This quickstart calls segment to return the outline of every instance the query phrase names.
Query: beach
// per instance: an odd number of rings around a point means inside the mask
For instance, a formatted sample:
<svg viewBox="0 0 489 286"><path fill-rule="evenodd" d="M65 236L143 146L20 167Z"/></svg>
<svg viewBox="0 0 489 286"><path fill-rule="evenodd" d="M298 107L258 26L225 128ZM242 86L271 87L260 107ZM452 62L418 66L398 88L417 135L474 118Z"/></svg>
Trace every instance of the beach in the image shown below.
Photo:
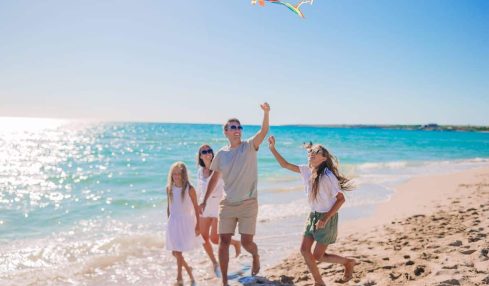
<svg viewBox="0 0 489 286"><path fill-rule="evenodd" d="M176 280L176 260L166 248L165 236L167 227L165 184L169 166L175 161L182 160L189 167L191 183L195 185L195 155L201 143L210 142L215 150L226 144L221 125L146 123L118 123L62 120L0 120L0 162L0 285L169 285ZM456 186L478 184L477 178L472 182L461 175L489 167L489 133L439 132L376 129L324 128L285 126L272 126L270 133L280 140L277 147L289 161L298 164L307 164L307 155L302 145L305 138L314 142L324 142L340 160L340 167L355 180L356 189L346 194L347 201L340 211L339 241L330 250L357 256L360 263L355 277L360 285L394 261L386 261L372 253L383 253L375 241L353 241L354 237L366 237L382 230L382 226L401 227L397 222L419 214L429 215L437 210L432 204L448 204L445 199L456 196ZM282 272L292 280L310 278L307 274L296 275L294 270L278 270L283 260L298 252L305 220L309 209L300 176L281 168L264 144L258 153L259 195L259 212L255 239L260 251L263 280L277 281ZM219 285L219 280L213 275L211 262L201 247L184 254L192 267L199 286ZM251 257L244 250L238 258L231 257L230 264L231 285L241 285L254 281L250 276ZM306 271L299 256L291 265L298 271ZM257 126L246 126L245 139L257 132ZM324 274L328 285L342 274ZM460 204L467 209L477 206L460 199ZM368 265L381 268L371 273L366 270ZM413 182L427 179L426 183L413 187ZM310 279L293 282L299 285L310 283ZM395 233L382 235L395 241ZM334 267L326 271L341 271L341 267ZM362 260L371 260L373 264L363 263Z"/></svg>
<svg viewBox="0 0 489 286"><path fill-rule="evenodd" d="M489 285L489 219L489 166L450 174L418 176L398 186L391 199L378 205L371 217L340 223L340 230L337 242L329 247L329 251L357 259L358 264L355 268L353 279L346 285ZM264 279L258 279L259 283L251 283L246 285L313 285L313 281L300 254L296 252L276 266L265 270ZM343 266L321 263L319 267L326 285L336 284L335 280L342 278ZM300 244L298 240L297 250Z"/></svg>
<svg viewBox="0 0 489 286"><path fill-rule="evenodd" d="M489 99L489 1L373 1L255 0L212 3L205 1L52 1L0 1L0 191L0 286L122 286L131 285L170 286L222 286L265 285L315 285L300 252L307 218L311 223L321 218L309 212L335 210L321 241L335 241L326 251L353 258L358 262L349 285L489 285ZM342 265L319 264L325 284L334 286L343 275ZM334 256L322 256L323 247L314 254L325 261L347 261ZM337 195L336 179L343 190L352 182L354 189ZM224 247L231 235L228 263Z"/></svg>

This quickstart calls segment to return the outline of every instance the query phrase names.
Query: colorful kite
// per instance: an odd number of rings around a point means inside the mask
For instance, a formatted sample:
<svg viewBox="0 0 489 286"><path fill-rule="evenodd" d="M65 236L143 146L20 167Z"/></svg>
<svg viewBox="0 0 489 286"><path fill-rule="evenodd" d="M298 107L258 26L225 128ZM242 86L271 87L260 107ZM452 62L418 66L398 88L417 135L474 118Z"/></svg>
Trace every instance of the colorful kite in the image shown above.
<svg viewBox="0 0 489 286"><path fill-rule="evenodd" d="M264 0L258 0L259 5L263 7L264 6L265 6ZM257 0L252 0L251 2L254 6L256 4Z"/></svg>
<svg viewBox="0 0 489 286"><path fill-rule="evenodd" d="M304 18L304 14L301 12L300 7L303 4L308 4L312 5L313 4L313 0L303 0L299 1L296 5L293 5L287 2L285 2L278 0L258 0L259 5L261 6L265 6L265 1L275 4L277 4L285 6L290 10L302 18ZM253 0L250 2L254 5L256 4L257 0Z"/></svg>

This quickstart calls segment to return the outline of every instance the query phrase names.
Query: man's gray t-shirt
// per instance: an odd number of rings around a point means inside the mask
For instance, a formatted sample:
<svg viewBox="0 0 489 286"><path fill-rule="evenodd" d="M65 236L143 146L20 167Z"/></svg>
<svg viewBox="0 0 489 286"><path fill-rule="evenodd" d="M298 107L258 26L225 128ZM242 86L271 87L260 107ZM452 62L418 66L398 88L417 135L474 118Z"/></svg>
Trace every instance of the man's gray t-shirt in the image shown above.
<svg viewBox="0 0 489 286"><path fill-rule="evenodd" d="M220 149L216 154L209 169L220 172L224 182L224 200L229 203L237 203L249 199L257 197L257 150L254 149L252 138L247 139L249 140L243 141L237 148L231 148L230 146L226 146Z"/></svg>

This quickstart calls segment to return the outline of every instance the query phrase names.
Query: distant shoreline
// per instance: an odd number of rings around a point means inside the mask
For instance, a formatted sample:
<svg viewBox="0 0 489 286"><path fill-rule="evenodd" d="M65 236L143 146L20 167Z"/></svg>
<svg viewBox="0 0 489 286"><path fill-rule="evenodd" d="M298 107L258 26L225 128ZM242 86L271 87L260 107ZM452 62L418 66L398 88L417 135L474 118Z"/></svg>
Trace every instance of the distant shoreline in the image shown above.
<svg viewBox="0 0 489 286"><path fill-rule="evenodd" d="M286 127L305 127L328 128L339 128L372 129L402 130L410 130L433 131L457 131L480 132L489 132L489 126L483 126L461 125L447 125L429 124L421 125L423 124L411 125L394 125L358 124L296 124L289 124L285 125L279 125Z"/></svg>
<svg viewBox="0 0 489 286"><path fill-rule="evenodd" d="M403 130L443 131L456 131L479 132L489 132L489 126L475 125L441 125L434 123L427 124L284 124L270 125L273 127L309 127L322 128L369 129ZM34 117L0 116L0 121L5 120L17 120L26 121L26 123L34 122L39 120L58 121L86 121L119 124L131 124L135 123L148 124L160 124L189 125L222 126L220 123L198 122L182 122L134 120L135 121L102 119L90 118L58 118ZM245 124L248 126L261 126L257 124ZM13 125L18 122L12 122Z"/></svg>

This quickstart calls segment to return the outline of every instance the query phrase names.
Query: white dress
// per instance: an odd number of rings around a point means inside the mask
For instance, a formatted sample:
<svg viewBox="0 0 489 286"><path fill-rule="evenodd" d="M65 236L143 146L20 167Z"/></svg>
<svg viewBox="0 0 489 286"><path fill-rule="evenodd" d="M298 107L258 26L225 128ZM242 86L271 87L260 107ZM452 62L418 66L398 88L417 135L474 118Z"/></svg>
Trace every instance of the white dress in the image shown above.
<svg viewBox="0 0 489 286"><path fill-rule="evenodd" d="M218 218L220 200L222 200L224 189L224 182L221 176L218 181L216 186L214 190L211 194L206 203L202 217L211 218ZM203 202L204 197L207 189L207 187L210 177L205 178L204 175L203 168L199 168L197 174L197 181L198 179L197 187L197 191L199 194L199 202Z"/></svg>
<svg viewBox="0 0 489 286"><path fill-rule="evenodd" d="M170 214L168 221L166 236L166 248L167 250L183 252L184 251L188 251L200 247L202 241L200 235L196 236L195 232L196 220L194 209L189 193L189 187L187 187L183 201L181 194L182 190L183 189L172 185L173 199L169 206Z"/></svg>

